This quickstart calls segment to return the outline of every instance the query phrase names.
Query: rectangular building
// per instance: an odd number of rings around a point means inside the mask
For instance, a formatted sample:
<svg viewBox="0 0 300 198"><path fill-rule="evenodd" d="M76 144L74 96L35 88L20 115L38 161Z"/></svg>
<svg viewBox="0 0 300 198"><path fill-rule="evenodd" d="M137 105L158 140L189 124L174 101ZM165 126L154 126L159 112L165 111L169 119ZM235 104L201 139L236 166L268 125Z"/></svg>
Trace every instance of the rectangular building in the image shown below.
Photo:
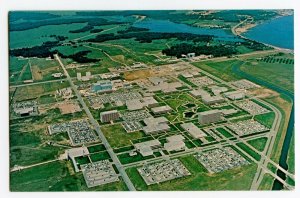
<svg viewBox="0 0 300 198"><path fill-rule="evenodd" d="M101 80L103 81L98 81L98 82L93 84L91 88L91 91L94 92L103 92L112 91L113 83L111 81L107 80Z"/></svg>
<svg viewBox="0 0 300 198"><path fill-rule="evenodd" d="M153 149L155 149L161 147L161 143L156 139L155 140L145 141L147 142L142 142L134 144L134 146L139 153L141 153L141 154L143 157L153 155Z"/></svg>
<svg viewBox="0 0 300 198"><path fill-rule="evenodd" d="M202 124L209 124L215 122L221 121L222 117L220 116L222 116L222 112L219 110L208 110L210 111L200 112L198 115L199 123Z"/></svg>
<svg viewBox="0 0 300 198"><path fill-rule="evenodd" d="M186 123L179 125L184 129L194 138L202 138L208 135L205 134L207 133L205 133L194 124L192 123Z"/></svg>
<svg viewBox="0 0 300 198"><path fill-rule="evenodd" d="M166 113L172 111L172 108L170 106L166 105L164 106L156 107L151 109L151 111L155 114L159 114Z"/></svg>
<svg viewBox="0 0 300 198"><path fill-rule="evenodd" d="M206 97L202 97L203 103L206 104L210 105L218 103L221 103L225 101L225 99L221 96L204 96Z"/></svg>
<svg viewBox="0 0 300 198"><path fill-rule="evenodd" d="M245 92L242 90L236 90L238 91L233 91L224 93L225 96L230 99L233 100L243 99L245 96Z"/></svg>
<svg viewBox="0 0 300 198"><path fill-rule="evenodd" d="M120 116L118 111L117 110L113 110L111 111L101 112L100 115L100 121L104 123L104 122L108 122L113 121L119 119L119 115Z"/></svg>
<svg viewBox="0 0 300 198"><path fill-rule="evenodd" d="M156 118L152 117L148 117L143 120L146 125L147 126L143 127L143 131L147 134L154 133L163 132L161 131L166 131L170 130L170 128L168 124L168 120L164 117L160 117Z"/></svg>
<svg viewBox="0 0 300 198"><path fill-rule="evenodd" d="M164 144L165 151L166 149L168 152L173 151L178 151L185 150L186 146L185 148L184 138L185 139L182 135L172 135L174 136L170 136L166 138L167 142L167 143Z"/></svg>

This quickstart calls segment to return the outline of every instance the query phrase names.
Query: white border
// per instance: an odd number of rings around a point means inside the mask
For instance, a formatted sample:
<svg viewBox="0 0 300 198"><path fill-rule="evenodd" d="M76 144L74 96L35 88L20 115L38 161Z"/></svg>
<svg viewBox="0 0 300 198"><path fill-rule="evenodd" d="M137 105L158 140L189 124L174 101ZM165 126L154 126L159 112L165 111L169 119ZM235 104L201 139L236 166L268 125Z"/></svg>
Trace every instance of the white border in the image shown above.
<svg viewBox="0 0 300 198"><path fill-rule="evenodd" d="M162 197L171 196L175 198L190 197L220 197L224 198L243 197L255 198L260 197L300 197L299 183L300 179L298 174L296 174L296 190L291 192L233 192L229 191L225 192L204 192L200 191L194 192L145 192L127 193L123 192L109 193L102 192L82 193L9 193L9 171L8 161L9 157L8 114L8 39L8 30L7 32L8 22L7 17L8 11L17 10L137 10L168 10L215 9L294 9L295 13L295 67L295 74L296 78L300 74L299 61L299 49L300 45L299 34L300 36L299 28L300 10L296 0L267 0L262 2L262 0L93 0L2 0L0 3L0 18L1 22L0 37L0 62L0 88L1 92L0 105L0 121L1 125L0 138L0 149L1 153L0 170L0 197L39 197L51 197L56 196L63 197L80 197L84 196L95 197L133 197ZM299 129L299 125L296 120L300 118L298 105L300 101L298 96L299 88L300 78L295 79L295 93L296 109L295 128ZM298 135L296 135L296 140L295 144L296 156L298 155L299 147ZM299 156L296 159L296 173L298 173L299 163Z"/></svg>

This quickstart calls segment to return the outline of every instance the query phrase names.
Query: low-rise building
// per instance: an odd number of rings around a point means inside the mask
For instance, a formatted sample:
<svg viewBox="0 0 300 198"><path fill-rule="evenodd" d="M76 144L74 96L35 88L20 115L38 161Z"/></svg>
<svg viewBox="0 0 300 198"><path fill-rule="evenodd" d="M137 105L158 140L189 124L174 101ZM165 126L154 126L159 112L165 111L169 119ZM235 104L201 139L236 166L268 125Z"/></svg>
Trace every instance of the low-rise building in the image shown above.
<svg viewBox="0 0 300 198"><path fill-rule="evenodd" d="M234 100L243 99L245 96L245 92L242 90L236 90L238 91L233 91L224 93L224 96L232 100Z"/></svg>
<svg viewBox="0 0 300 198"><path fill-rule="evenodd" d="M172 108L170 106L166 105L165 106L155 107L150 110L155 114L161 114L169 112L173 111L172 110Z"/></svg>
<svg viewBox="0 0 300 198"><path fill-rule="evenodd" d="M207 136L205 132L198 128L195 124L191 123L186 123L179 125L184 129L194 138L202 138L206 136Z"/></svg>
<svg viewBox="0 0 300 198"><path fill-rule="evenodd" d="M161 143L156 139L155 140L145 141L147 142L142 142L134 144L134 146L139 153L144 157L148 156L153 155L153 149L157 149L157 148L161 147Z"/></svg>
<svg viewBox="0 0 300 198"><path fill-rule="evenodd" d="M111 81L107 80L101 80L103 81L99 81L96 83L92 84L91 90L93 91L91 92L107 92L112 91L113 85L113 83Z"/></svg>
<svg viewBox="0 0 300 198"><path fill-rule="evenodd" d="M185 150L186 146L185 148L184 138L185 139L182 135L172 135L174 136L170 136L166 138L167 142L167 143L164 144L164 148L169 152L174 151L178 151Z"/></svg>
<svg viewBox="0 0 300 198"><path fill-rule="evenodd" d="M221 96L219 95L215 96L211 96L210 95L202 97L202 100L204 104L213 105L211 104L221 103L225 101L225 99Z"/></svg>
<svg viewBox="0 0 300 198"><path fill-rule="evenodd" d="M166 131L170 130L170 128L168 124L168 120L164 117L160 117L156 118L152 117L148 117L143 120L146 125L147 126L143 127L143 131L147 134L156 133L164 131Z"/></svg>

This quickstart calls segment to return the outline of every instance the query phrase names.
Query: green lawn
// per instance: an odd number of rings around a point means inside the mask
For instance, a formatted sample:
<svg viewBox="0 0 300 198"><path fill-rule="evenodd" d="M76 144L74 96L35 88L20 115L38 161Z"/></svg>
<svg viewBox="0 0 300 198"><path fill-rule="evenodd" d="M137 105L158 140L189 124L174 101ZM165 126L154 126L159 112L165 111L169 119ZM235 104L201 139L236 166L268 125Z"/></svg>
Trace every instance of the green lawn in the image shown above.
<svg viewBox="0 0 300 198"><path fill-rule="evenodd" d="M241 66L241 70L247 73L256 77L264 80L275 85L293 92L294 90L294 64L288 64L272 63L268 63L254 60L252 61L250 60Z"/></svg>
<svg viewBox="0 0 300 198"><path fill-rule="evenodd" d="M165 182L158 184L147 186L138 172L136 168L128 168L126 171L128 175L132 180L137 190L163 191L167 191L171 190L176 191L210 190L249 190L254 176L256 171L257 166L254 164L226 171L220 173L212 174L208 173L205 169L193 156L189 155L190 156L184 156L179 158L187 168L193 175Z"/></svg>
<svg viewBox="0 0 300 198"><path fill-rule="evenodd" d="M234 64L237 64L241 62L242 61L236 60L229 60L225 61L222 61L218 62L212 61L198 62L192 63L193 65L218 77L226 81L230 81L238 79L240 79L240 77L232 73L232 68Z"/></svg>
<svg viewBox="0 0 300 198"><path fill-rule="evenodd" d="M261 156L257 153L254 151L249 147L243 143L237 143L236 145L238 146L245 151L251 156L258 161L260 160Z"/></svg>
<svg viewBox="0 0 300 198"><path fill-rule="evenodd" d="M267 141L267 137L261 137L263 138L259 138L247 141L247 142L259 151L263 151L265 147Z"/></svg>
<svg viewBox="0 0 300 198"><path fill-rule="evenodd" d="M70 169L73 169L70 161L66 162L54 162L34 167L20 171L17 171L10 174L10 190L15 192L18 191L73 191L123 191L128 189L125 184L121 179L121 181L90 188L86 186L82 173L75 173L70 174Z"/></svg>
<svg viewBox="0 0 300 198"><path fill-rule="evenodd" d="M263 178L263 180L262 180L260 185L258 189L259 190L271 190L273 185L274 179L270 174L266 173Z"/></svg>
<svg viewBox="0 0 300 198"><path fill-rule="evenodd" d="M229 138L233 137L233 135L229 133L226 129L222 128L217 128L216 130L218 131L227 138Z"/></svg>
<svg viewBox="0 0 300 198"><path fill-rule="evenodd" d="M262 114L254 116L254 119L264 125L269 128L271 128L275 118L275 113L273 112L268 112L270 113Z"/></svg>
<svg viewBox="0 0 300 198"><path fill-rule="evenodd" d="M104 145L102 144L98 144L100 145L96 145L90 146L88 147L89 153L92 153L101 151L105 151L106 150Z"/></svg>
<svg viewBox="0 0 300 198"><path fill-rule="evenodd" d="M293 137L295 137L293 134L292 139L290 143L290 146L288 154L287 162L288 166L288 171L294 174L295 174L295 138Z"/></svg>
<svg viewBox="0 0 300 198"><path fill-rule="evenodd" d="M104 151L104 152L95 153L90 155L90 157L92 161L92 162L96 162L97 161L109 159L110 157L108 153L109 152Z"/></svg>
<svg viewBox="0 0 300 198"><path fill-rule="evenodd" d="M145 135L141 132L139 132L127 133L121 124L113 124L115 125L110 125L102 127L101 129L107 139L112 147L114 148L126 146L132 145L131 144L130 140L139 139L143 137Z"/></svg>

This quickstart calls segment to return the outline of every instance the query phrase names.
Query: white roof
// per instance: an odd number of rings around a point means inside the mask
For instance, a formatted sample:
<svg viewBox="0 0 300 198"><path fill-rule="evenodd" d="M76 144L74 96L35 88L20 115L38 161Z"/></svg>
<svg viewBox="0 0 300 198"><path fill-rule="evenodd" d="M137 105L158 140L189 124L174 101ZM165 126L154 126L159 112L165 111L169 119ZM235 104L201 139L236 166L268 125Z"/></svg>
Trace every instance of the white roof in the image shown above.
<svg viewBox="0 0 300 198"><path fill-rule="evenodd" d="M172 135L174 136L170 136L165 139L169 142L176 141L181 141L185 139L182 135Z"/></svg>
<svg viewBox="0 0 300 198"><path fill-rule="evenodd" d="M179 125L188 132L195 138L201 138L207 136L204 132L195 125L192 123L186 123Z"/></svg>
<svg viewBox="0 0 300 198"><path fill-rule="evenodd" d="M170 106L166 105L165 106L155 107L151 109L152 112L157 113L167 111L171 111L172 109Z"/></svg>

